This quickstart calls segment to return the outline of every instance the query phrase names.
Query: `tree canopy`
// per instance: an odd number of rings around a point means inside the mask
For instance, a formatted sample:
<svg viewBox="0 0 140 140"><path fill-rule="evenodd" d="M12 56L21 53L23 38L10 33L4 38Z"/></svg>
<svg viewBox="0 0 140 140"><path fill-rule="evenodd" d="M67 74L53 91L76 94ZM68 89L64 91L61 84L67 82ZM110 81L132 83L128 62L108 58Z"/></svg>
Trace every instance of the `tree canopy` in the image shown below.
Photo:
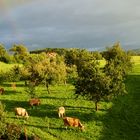
<svg viewBox="0 0 140 140"><path fill-rule="evenodd" d="M97 60L89 53L85 51L80 52L78 56L78 58L76 62L78 74L78 76L77 80L75 84L75 94L78 96L83 96L90 100L95 101L95 107L97 111L98 109L97 103L106 96L110 96L114 95L115 96L117 95L126 93L124 79L129 69L131 69L132 63L131 65L130 57L121 47L119 43L115 44L110 48L108 48L106 52L103 53L103 56L106 60L106 64L104 68L102 69L99 65Z"/></svg>

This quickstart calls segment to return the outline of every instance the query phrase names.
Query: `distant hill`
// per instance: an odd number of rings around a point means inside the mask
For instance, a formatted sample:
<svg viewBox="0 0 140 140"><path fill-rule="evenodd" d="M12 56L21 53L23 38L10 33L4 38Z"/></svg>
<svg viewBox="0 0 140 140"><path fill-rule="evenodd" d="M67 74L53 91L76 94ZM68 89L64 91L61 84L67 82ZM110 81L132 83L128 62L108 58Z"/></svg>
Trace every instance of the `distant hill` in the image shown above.
<svg viewBox="0 0 140 140"><path fill-rule="evenodd" d="M131 51L135 51L133 52L140 54L140 49L134 49Z"/></svg>
<svg viewBox="0 0 140 140"><path fill-rule="evenodd" d="M128 52L132 53L130 54L134 56L135 55L140 55L140 49L131 49L133 50L128 50Z"/></svg>

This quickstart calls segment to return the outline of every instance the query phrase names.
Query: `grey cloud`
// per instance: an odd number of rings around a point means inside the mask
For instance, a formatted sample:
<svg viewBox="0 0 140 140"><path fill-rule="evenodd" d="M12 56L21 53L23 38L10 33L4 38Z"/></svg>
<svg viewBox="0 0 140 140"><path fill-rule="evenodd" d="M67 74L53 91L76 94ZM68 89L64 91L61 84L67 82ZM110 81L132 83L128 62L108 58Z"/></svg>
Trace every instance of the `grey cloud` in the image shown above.
<svg viewBox="0 0 140 140"><path fill-rule="evenodd" d="M125 0L116 0L118 1L110 0L106 1L102 0L66 0L38 0L34 1L31 1L22 5L15 6L6 14L9 16L3 15L2 22L0 20L0 35L3 36L0 41L4 40L8 42L12 40L21 41L31 47L45 47L50 46L61 47L71 47L98 48L102 48L107 46L114 42L119 40L125 48L131 48L127 46L139 47L137 46L140 44L139 39L140 31L139 27L140 21L140 12L139 10L140 6L140 2L136 0L131 1ZM19 36L15 40L14 36ZM9 35L12 38L8 38Z"/></svg>

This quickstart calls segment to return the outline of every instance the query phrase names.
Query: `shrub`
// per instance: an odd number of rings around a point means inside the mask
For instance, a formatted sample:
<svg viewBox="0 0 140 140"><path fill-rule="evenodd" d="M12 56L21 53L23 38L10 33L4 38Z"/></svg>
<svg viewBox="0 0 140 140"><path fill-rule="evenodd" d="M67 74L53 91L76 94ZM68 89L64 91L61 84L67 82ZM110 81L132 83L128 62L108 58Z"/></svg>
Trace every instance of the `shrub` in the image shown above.
<svg viewBox="0 0 140 140"><path fill-rule="evenodd" d="M7 140L16 140L20 138L21 132L21 127L17 125L13 124L7 124L5 133L4 138Z"/></svg>
<svg viewBox="0 0 140 140"><path fill-rule="evenodd" d="M3 136L5 133L6 126L5 121L5 115L6 115L4 111L5 107L0 101L0 139L2 135Z"/></svg>

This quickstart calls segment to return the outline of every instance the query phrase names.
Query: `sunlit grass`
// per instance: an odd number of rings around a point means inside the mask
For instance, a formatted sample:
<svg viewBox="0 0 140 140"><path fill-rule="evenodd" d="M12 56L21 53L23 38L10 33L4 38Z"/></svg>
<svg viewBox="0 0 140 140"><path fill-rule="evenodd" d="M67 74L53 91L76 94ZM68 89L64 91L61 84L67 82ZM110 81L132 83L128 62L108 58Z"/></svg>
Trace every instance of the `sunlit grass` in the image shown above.
<svg viewBox="0 0 140 140"><path fill-rule="evenodd" d="M136 65L136 64L140 64L140 56L132 56L131 58L132 62Z"/></svg>

